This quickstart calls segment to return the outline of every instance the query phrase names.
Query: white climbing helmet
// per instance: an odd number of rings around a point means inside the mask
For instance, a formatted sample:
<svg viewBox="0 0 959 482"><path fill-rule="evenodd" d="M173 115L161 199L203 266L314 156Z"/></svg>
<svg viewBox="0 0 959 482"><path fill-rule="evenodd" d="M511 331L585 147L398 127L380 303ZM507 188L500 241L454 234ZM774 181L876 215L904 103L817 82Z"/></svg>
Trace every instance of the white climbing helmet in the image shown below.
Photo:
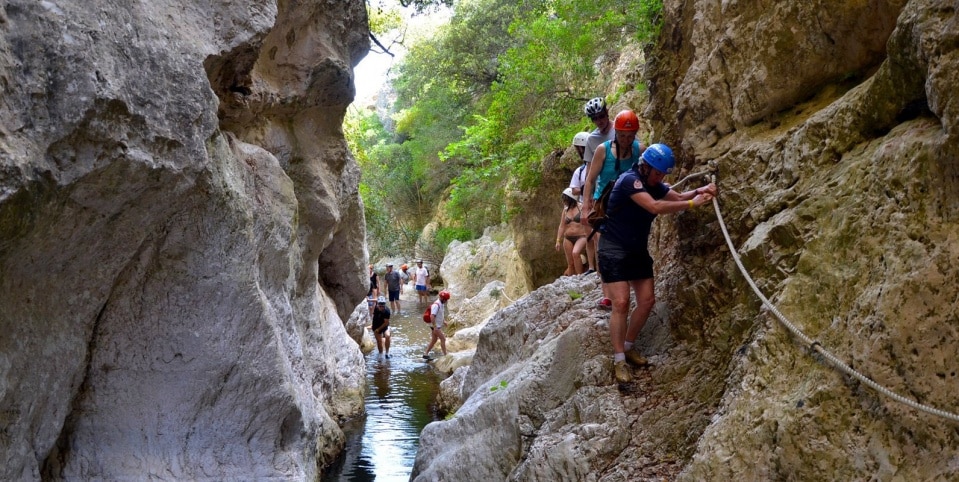
<svg viewBox="0 0 959 482"><path fill-rule="evenodd" d="M585 132L580 132L575 135L571 144L574 146L586 147L586 142L589 136L589 133L584 131Z"/></svg>

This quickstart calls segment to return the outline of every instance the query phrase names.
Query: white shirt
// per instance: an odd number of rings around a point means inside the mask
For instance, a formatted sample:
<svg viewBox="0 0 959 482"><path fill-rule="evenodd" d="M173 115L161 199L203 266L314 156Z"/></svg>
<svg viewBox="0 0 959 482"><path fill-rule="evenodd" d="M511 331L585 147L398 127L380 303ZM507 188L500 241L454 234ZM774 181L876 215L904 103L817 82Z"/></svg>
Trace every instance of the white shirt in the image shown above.
<svg viewBox="0 0 959 482"><path fill-rule="evenodd" d="M434 327L439 328L443 328L445 321L445 309L446 305L437 299L431 306L431 314L434 315Z"/></svg>
<svg viewBox="0 0 959 482"><path fill-rule="evenodd" d="M585 155L584 159L587 161L592 161L596 150L600 145L608 140L613 140L615 137L615 130L613 127L611 119L608 134L601 134L598 128L597 128L592 131L587 139L585 150Z"/></svg>
<svg viewBox="0 0 959 482"><path fill-rule="evenodd" d="M429 271L424 267L417 267L414 272L415 278L415 284L425 286L427 283L427 278L429 275Z"/></svg>
<svg viewBox="0 0 959 482"><path fill-rule="evenodd" d="M578 200L582 201L582 190L585 184L586 175L588 171L588 164L583 164L577 168L574 172L570 181L569 187L574 189L579 189L580 191L579 199Z"/></svg>

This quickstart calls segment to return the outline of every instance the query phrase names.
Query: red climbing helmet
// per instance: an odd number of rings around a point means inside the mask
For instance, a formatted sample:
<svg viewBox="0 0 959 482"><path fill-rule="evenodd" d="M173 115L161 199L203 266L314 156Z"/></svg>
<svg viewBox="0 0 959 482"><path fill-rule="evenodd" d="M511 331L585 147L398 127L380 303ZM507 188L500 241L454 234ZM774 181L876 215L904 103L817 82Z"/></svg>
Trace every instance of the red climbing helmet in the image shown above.
<svg viewBox="0 0 959 482"><path fill-rule="evenodd" d="M445 301L449 300L451 296L450 292L446 290L443 290L439 292L439 298L441 301Z"/></svg>
<svg viewBox="0 0 959 482"><path fill-rule="evenodd" d="M636 114L630 110L624 110L617 114L614 121L614 129L618 131L638 131L639 127L639 120Z"/></svg>

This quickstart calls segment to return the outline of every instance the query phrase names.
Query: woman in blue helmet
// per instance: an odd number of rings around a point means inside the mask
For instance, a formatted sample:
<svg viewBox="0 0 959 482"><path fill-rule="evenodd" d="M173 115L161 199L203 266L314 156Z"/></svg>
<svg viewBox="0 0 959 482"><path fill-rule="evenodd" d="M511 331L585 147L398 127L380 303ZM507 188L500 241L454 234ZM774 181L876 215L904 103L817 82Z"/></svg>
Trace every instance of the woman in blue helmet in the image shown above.
<svg viewBox="0 0 959 482"><path fill-rule="evenodd" d="M654 305L654 282L653 261L648 251L648 239L652 223L658 214L676 213L710 202L717 192L714 184L681 193L673 191L663 181L666 175L672 172L675 162L671 149L663 144L653 144L644 151L639 161L618 178L611 192L607 208L607 219L602 229L602 236L599 242L598 259L602 279L612 302L612 311L610 321L610 336L614 353L614 371L617 382L626 383L633 379L626 362L640 367L648 362L633 346ZM630 288L636 295L636 306L627 318L630 301Z"/></svg>

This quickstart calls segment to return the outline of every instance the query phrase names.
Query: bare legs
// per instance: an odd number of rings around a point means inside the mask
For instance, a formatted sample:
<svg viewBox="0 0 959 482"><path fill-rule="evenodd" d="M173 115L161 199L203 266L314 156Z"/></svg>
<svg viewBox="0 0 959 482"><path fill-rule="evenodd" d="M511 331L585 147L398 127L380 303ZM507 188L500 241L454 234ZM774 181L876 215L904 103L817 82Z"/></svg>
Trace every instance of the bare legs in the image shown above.
<svg viewBox="0 0 959 482"><path fill-rule="evenodd" d="M446 337L443 332L442 328L432 328L431 333L431 340L427 347L425 352L424 357L428 357L437 340L439 339L443 355L447 355L446 341Z"/></svg>
<svg viewBox="0 0 959 482"><path fill-rule="evenodd" d="M566 257L568 267L564 275L575 275L582 274L584 271L582 260L579 253L582 251L576 251L576 246L580 246L581 239L575 244L568 240L564 240L564 250Z"/></svg>
<svg viewBox="0 0 959 482"><path fill-rule="evenodd" d="M655 303L654 290L654 280L650 278L641 280L607 283L606 290L612 302L612 311L610 319L610 336L614 354L625 352L625 341L634 342L645 324ZM629 321L627 326L627 313L630 303L630 287L636 293L637 305L628 316Z"/></svg>
<svg viewBox="0 0 959 482"><path fill-rule="evenodd" d="M587 258L588 269L598 271L598 265L596 259L596 238L585 242L585 247Z"/></svg>
<svg viewBox="0 0 959 482"><path fill-rule="evenodd" d="M387 334L383 333L376 333L374 334L377 344L378 353L383 354L385 349L385 353L389 354L390 347L391 341L391 336Z"/></svg>

